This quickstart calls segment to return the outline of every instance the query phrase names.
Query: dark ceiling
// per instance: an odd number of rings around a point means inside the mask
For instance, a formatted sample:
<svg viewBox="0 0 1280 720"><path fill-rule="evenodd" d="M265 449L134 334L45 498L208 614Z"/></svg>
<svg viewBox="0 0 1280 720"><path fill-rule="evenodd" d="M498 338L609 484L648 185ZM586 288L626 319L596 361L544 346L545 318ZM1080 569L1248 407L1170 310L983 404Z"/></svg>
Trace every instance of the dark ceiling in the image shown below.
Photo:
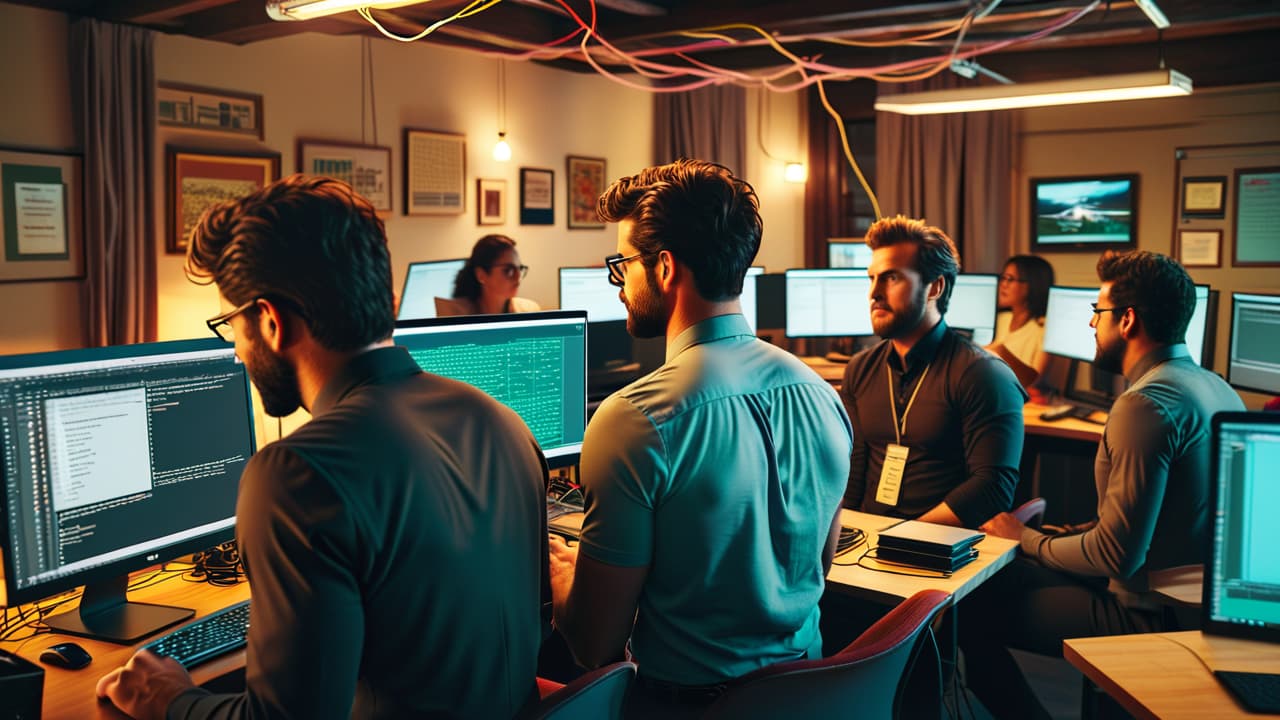
<svg viewBox="0 0 1280 720"><path fill-rule="evenodd" d="M818 77L841 78L929 75L944 66L962 28L960 51L1019 82L1099 72L1127 72L1156 69L1162 55L1170 66L1190 76L1198 87L1280 80L1280 3L1273 0L1157 0L1172 24L1161 36L1133 2L1062 2L1035 0L984 1L888 2L877 0L816 0L781 2L754 0L433 0L396 9L370 11L388 31L407 36L467 8L487 7L442 26L420 41L533 60L572 70L595 72L580 49L583 24L596 28L589 44L591 59L609 71L626 75L632 80L679 86L730 76L743 84L758 84L766 76L775 88L797 87ZM8 0L22 4L234 44L244 44L300 32L382 37L379 31L355 11L303 22L276 22L267 16L264 0Z"/></svg>

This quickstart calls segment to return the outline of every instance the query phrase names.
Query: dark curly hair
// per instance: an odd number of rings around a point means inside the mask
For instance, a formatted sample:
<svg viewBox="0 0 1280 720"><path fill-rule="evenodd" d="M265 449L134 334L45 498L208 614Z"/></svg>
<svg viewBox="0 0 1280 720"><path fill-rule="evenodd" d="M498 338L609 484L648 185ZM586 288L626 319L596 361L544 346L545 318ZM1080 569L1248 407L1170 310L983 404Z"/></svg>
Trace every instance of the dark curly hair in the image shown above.
<svg viewBox="0 0 1280 720"><path fill-rule="evenodd" d="M930 284L940 277L945 278L945 286L937 302L938 311L945 315L961 264L959 253L952 239L942 229L926 225L925 221L899 215L891 218L883 218L871 225L866 234L866 243L872 250L904 243L914 243L918 249L915 269L920 275L924 283Z"/></svg>
<svg viewBox="0 0 1280 720"><path fill-rule="evenodd" d="M1114 307L1132 307L1141 321L1147 336L1157 342L1167 344L1183 343L1196 303L1194 283L1181 265L1170 257L1148 251L1108 252L1099 257L1096 274L1103 283L1111 282L1110 301Z"/></svg>
<svg viewBox="0 0 1280 720"><path fill-rule="evenodd" d="M692 272L699 295L705 300L718 301L734 298L741 294L745 274L758 252L763 228L758 209L758 199L751 185L735 176L724 166L704 161L681 159L672 163L648 168L635 175L616 180L598 199L598 214L609 223L629 219L634 223L631 242L643 256L642 261L651 269L660 250L667 250Z"/></svg>
<svg viewBox="0 0 1280 720"><path fill-rule="evenodd" d="M516 243L512 238L499 234L490 234L479 239L474 245L470 256L455 278L453 297L475 301L481 296L481 286L475 274L475 268L489 269L506 250L514 249Z"/></svg>
<svg viewBox="0 0 1280 720"><path fill-rule="evenodd" d="M370 203L339 180L294 174L240 199L208 208L190 235L185 272L197 284L215 283L228 302L238 305L260 297L268 297L300 315L319 345L334 351L353 350L390 337L395 325L390 259L383 223Z"/></svg>

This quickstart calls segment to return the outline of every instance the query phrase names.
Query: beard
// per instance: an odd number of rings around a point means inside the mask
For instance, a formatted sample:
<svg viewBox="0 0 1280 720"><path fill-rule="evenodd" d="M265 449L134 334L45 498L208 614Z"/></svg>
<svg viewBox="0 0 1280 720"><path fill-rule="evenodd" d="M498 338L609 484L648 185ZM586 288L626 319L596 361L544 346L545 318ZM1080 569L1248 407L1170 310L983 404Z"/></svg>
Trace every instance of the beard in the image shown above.
<svg viewBox="0 0 1280 720"><path fill-rule="evenodd" d="M1112 373L1122 373L1123 359L1126 348L1126 344L1123 338L1116 338L1114 342L1108 344L1098 341L1095 353L1094 366L1099 369Z"/></svg>
<svg viewBox="0 0 1280 720"><path fill-rule="evenodd" d="M872 307L890 311L890 315L888 319L877 320L873 314L872 321L872 328L874 333L883 339L893 339L906 334L917 327L923 320L926 309L927 286L922 286L910 304L898 310L893 309L885 304L877 303Z"/></svg>
<svg viewBox="0 0 1280 720"><path fill-rule="evenodd" d="M258 390L263 404L264 412L270 417L283 417L293 413L302 405L296 371L289 363L269 349L254 328L251 332L256 336L252 340L249 353L245 363L253 384Z"/></svg>
<svg viewBox="0 0 1280 720"><path fill-rule="evenodd" d="M666 331L666 311L656 279L651 268L645 268L645 284L634 300L629 302L624 292L620 292L622 301L628 312L626 327L629 334L636 338L650 338L664 335Z"/></svg>

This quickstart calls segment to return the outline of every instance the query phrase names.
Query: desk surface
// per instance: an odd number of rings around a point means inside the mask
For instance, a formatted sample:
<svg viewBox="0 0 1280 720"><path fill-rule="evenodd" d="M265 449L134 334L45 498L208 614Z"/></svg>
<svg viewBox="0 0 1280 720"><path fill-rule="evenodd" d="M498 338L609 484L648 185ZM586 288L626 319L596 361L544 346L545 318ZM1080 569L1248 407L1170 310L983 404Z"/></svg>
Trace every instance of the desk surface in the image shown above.
<svg viewBox="0 0 1280 720"><path fill-rule="evenodd" d="M1280 646L1255 641L1204 635L1198 631L1072 639L1064 641L1064 656L1069 662L1110 695L1127 711L1140 718L1245 718L1278 717L1246 713L1197 658L1197 654L1212 669L1280 673Z"/></svg>
<svg viewBox="0 0 1280 720"><path fill-rule="evenodd" d="M1108 414L1101 412L1094 412L1090 417L1099 422L1092 422L1074 418L1065 418L1053 421L1045 421L1040 418L1041 414L1050 408L1047 406L1028 402L1024 407L1024 428L1027 435L1075 440L1095 444L1100 442L1103 428Z"/></svg>
<svg viewBox="0 0 1280 720"><path fill-rule="evenodd" d="M56 633L39 634L28 642L0 642L0 648L18 654L45 669L42 716L48 720L98 718L125 718L109 703L95 701L96 684L99 678L111 670L122 665L131 657L137 646L126 646ZM174 576L155 585L129 592L131 601L152 602L194 608L198 618L249 597L248 582L226 588L186 581ZM40 652L51 645L69 641L75 642L87 650L94 660L87 667L75 671L51 667L38 662ZM199 684L244 666L244 651L226 655L197 667L191 673L194 681ZM146 638L142 642L150 641L159 635Z"/></svg>

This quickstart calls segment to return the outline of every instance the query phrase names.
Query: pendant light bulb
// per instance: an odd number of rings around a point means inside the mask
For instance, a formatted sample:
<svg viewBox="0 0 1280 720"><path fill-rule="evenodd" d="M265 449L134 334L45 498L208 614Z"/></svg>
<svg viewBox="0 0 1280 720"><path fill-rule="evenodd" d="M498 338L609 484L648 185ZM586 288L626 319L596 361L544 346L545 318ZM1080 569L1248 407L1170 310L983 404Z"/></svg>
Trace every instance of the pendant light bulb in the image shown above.
<svg viewBox="0 0 1280 720"><path fill-rule="evenodd" d="M510 160L512 156L512 150L505 138L505 132L499 132L498 135L499 138L493 149L493 156L496 161L502 162L506 162Z"/></svg>

